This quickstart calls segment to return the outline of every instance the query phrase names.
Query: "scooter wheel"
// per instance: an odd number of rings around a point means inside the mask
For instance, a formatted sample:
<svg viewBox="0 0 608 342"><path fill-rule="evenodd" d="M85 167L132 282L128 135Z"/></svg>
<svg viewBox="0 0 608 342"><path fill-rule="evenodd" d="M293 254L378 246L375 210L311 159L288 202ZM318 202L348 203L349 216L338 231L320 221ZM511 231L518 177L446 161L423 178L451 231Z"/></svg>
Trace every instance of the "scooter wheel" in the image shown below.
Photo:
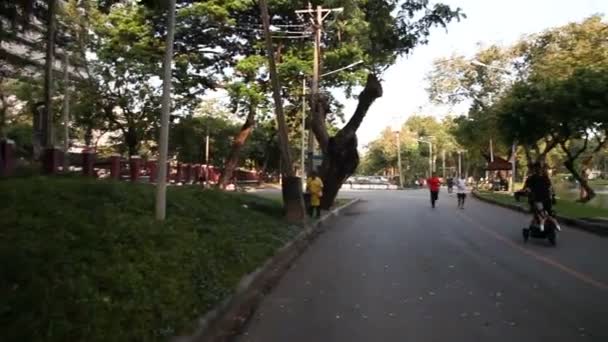
<svg viewBox="0 0 608 342"><path fill-rule="evenodd" d="M522 231L522 235L525 243L527 243L529 239L530 233L529 229L527 228L523 228Z"/></svg>

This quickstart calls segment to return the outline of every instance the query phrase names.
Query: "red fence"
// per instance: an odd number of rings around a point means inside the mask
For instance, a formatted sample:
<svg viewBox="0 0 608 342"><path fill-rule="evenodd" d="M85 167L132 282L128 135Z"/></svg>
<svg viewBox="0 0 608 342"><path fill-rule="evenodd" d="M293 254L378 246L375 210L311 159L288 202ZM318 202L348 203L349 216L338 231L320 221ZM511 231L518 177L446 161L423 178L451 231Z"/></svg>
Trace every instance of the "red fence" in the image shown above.
<svg viewBox="0 0 608 342"><path fill-rule="evenodd" d="M81 153L70 153L66 155L62 151L55 149L50 149L45 152L43 163L43 171L47 174L60 173L65 158L67 157L70 169L81 172L84 176L100 178L108 178L118 180L156 182L158 175L158 162L152 159L146 160L136 156L125 158L117 155L101 159L96 158L95 152L86 150ZM188 184L205 183L216 184L219 180L222 169L202 164L174 162L168 162L167 166L167 181L178 184ZM0 176L11 176L14 172L16 163L14 153L14 142L3 140L0 144ZM261 181L258 172L236 169L231 182L236 183L244 182L249 183Z"/></svg>

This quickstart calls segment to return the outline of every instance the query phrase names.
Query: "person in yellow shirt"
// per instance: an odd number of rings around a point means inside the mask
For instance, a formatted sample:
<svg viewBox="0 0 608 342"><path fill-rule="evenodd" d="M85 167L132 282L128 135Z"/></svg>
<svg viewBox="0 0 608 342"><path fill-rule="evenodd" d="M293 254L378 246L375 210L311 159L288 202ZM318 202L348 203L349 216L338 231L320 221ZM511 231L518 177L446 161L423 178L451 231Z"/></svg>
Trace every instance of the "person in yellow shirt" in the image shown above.
<svg viewBox="0 0 608 342"><path fill-rule="evenodd" d="M318 175L316 171L312 171L309 178L307 180L307 190L310 194L311 209L311 215L317 218L321 217L320 216L320 203L322 195L323 183L321 179Z"/></svg>

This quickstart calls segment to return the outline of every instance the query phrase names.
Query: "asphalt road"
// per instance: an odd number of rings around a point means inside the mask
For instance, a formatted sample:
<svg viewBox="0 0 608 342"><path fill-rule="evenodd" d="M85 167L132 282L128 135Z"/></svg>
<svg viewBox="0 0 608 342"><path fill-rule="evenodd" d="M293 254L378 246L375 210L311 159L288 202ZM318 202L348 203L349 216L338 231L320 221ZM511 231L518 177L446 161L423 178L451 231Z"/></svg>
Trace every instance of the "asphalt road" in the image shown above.
<svg viewBox="0 0 608 342"><path fill-rule="evenodd" d="M344 193L344 197L360 196L364 201L349 209L301 256L276 287L265 299L244 332L237 340L241 342L408 341L419 342L442 341L471 341L539 342L608 341L608 239L564 226L556 247L549 247L545 240L523 244L520 230L530 219L525 215L469 199L465 210L457 210L455 195L451 197L442 191L437 209L430 209L427 191L373 191Z"/></svg>

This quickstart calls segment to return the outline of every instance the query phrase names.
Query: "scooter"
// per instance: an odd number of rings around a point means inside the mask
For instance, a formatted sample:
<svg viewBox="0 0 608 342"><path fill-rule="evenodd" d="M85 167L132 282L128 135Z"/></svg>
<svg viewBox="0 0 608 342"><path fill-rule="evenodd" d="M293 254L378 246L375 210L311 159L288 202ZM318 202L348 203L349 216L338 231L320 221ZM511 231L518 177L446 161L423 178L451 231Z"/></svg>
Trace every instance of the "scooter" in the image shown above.
<svg viewBox="0 0 608 342"><path fill-rule="evenodd" d="M541 230L538 224L539 220L537 216L533 223L531 223L529 227L522 229L522 233L525 244L530 239L528 238L547 239L552 246L555 246L557 243L557 233L559 232L559 228L555 224L553 220L545 219L543 230ZM543 208L539 208L539 215L546 217L550 217L549 213L545 210ZM555 221L555 216L551 214L551 216Z"/></svg>

